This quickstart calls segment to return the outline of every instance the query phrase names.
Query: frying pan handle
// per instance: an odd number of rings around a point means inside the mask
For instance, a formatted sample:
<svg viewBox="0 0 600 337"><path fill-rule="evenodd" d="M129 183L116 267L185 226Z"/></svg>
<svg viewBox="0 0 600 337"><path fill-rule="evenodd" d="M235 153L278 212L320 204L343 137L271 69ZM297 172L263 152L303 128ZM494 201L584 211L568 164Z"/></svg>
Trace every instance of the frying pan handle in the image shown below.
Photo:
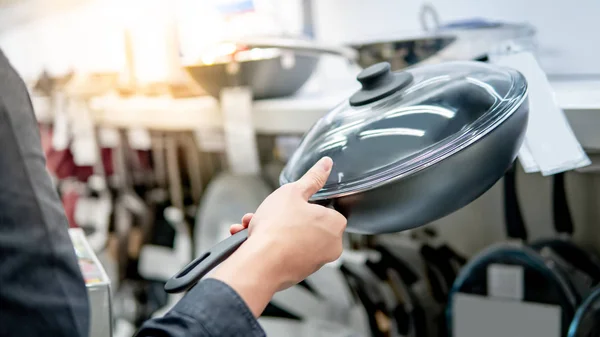
<svg viewBox="0 0 600 337"><path fill-rule="evenodd" d="M166 293L179 293L187 290L191 288L203 277L232 254L245 242L248 237L248 229L245 229L218 243L209 250L196 259L191 262L173 277L166 282L165 289Z"/></svg>
<svg viewBox="0 0 600 337"><path fill-rule="evenodd" d="M526 242L527 238L527 232L521 212L516 187L516 162L514 162L504 176L504 208L507 236L510 238L520 239Z"/></svg>
<svg viewBox="0 0 600 337"><path fill-rule="evenodd" d="M426 32L430 32L437 31L440 26L440 19L438 13L431 3L426 3L422 5L419 15L419 18L421 23L422 29ZM432 20L431 27L428 23L428 16Z"/></svg>
<svg viewBox="0 0 600 337"><path fill-rule="evenodd" d="M565 172L554 174L553 179L553 187L552 191L553 195L553 218L555 229L558 233L573 235L574 227L568 203L565 185Z"/></svg>
<svg viewBox="0 0 600 337"><path fill-rule="evenodd" d="M320 44L310 40L267 38L246 38L232 41L234 43L256 48L276 48L302 52L306 52L326 54L330 54L343 57L353 62L357 60L358 56L358 52L352 48L340 46L335 46L324 44Z"/></svg>

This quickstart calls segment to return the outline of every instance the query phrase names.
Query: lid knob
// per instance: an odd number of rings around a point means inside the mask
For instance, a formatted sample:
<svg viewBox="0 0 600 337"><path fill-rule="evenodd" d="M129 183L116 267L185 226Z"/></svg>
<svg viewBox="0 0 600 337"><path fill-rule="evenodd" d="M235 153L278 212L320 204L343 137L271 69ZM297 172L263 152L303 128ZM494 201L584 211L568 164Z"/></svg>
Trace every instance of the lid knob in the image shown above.
<svg viewBox="0 0 600 337"><path fill-rule="evenodd" d="M413 77L411 73L407 72L392 72L390 64L386 62L382 62L373 65L365 69L358 74L357 79L362 85L361 89L350 97L349 102L351 106L360 106L374 102L386 97L404 88L412 82Z"/></svg>

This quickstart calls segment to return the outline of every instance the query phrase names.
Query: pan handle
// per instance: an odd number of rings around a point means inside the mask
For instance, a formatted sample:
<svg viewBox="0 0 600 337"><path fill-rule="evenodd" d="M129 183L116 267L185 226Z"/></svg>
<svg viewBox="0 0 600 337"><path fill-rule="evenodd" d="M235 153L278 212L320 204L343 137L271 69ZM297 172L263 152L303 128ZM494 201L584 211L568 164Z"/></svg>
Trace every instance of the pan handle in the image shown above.
<svg viewBox="0 0 600 337"><path fill-rule="evenodd" d="M504 212L506 224L507 237L515 239L520 239L526 242L527 240L527 232L522 215L518 198L516 184L517 186L516 177L516 160L504 175Z"/></svg>
<svg viewBox="0 0 600 337"><path fill-rule="evenodd" d="M426 3L422 5L419 15L419 18L421 23L422 29L426 32L433 32L439 30L440 24L440 19L438 13L431 3ZM428 16L431 21L431 25L428 24Z"/></svg>
<svg viewBox="0 0 600 337"><path fill-rule="evenodd" d="M282 38L266 38L255 37L229 41L238 44L256 48L275 48L291 50L301 52L305 52L323 54L330 54L340 56L345 58L352 62L356 61L358 57L358 52L354 49L349 47L328 45L319 43L309 40Z"/></svg>
<svg viewBox="0 0 600 337"><path fill-rule="evenodd" d="M196 259L191 262L178 273L168 280L164 288L167 293L179 293L188 290L198 283L198 281L231 255L245 242L248 237L248 229L245 229L218 243L209 250Z"/></svg>
<svg viewBox="0 0 600 337"><path fill-rule="evenodd" d="M555 230L560 234L565 234L572 235L574 231L573 221L569 207L565 185L565 172L554 174L553 179L553 187L552 191L553 197L553 213Z"/></svg>

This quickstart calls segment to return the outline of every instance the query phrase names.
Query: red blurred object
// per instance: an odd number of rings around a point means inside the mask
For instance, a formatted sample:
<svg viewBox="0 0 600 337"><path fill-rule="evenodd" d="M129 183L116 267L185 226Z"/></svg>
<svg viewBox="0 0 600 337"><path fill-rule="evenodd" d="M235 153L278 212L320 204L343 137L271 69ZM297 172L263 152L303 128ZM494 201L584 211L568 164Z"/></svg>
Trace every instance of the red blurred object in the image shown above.
<svg viewBox="0 0 600 337"><path fill-rule="evenodd" d="M80 181L86 182L90 176L94 174L94 170L92 166L77 166L74 161L72 151L68 149L58 151L52 148L52 137L53 131L51 127L42 125L40 127L40 131L42 146L46 159L46 165L49 172L60 180L63 180L69 178L75 178ZM106 148L101 150L101 157L106 175L109 176L114 174L114 170L112 149Z"/></svg>
<svg viewBox="0 0 600 337"><path fill-rule="evenodd" d="M102 148L101 151L101 159L103 164L104 170L105 175L108 177L114 175L113 150L110 148Z"/></svg>

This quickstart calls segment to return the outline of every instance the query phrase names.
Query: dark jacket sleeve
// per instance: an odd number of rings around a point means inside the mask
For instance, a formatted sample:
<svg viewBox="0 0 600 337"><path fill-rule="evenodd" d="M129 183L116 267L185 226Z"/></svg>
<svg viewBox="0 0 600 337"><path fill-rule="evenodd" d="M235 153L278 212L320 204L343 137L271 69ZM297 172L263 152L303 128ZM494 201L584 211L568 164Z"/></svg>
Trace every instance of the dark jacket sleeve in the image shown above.
<svg viewBox="0 0 600 337"><path fill-rule="evenodd" d="M27 88L0 50L0 268L0 336L71 336L75 337L88 336L89 322L89 307L86 287L77 262L73 246L68 235L68 226L62 205L45 167L45 161L41 146L39 131Z"/></svg>
<svg viewBox="0 0 600 337"><path fill-rule="evenodd" d="M236 337L247 336L252 337L265 336L264 332L245 303L234 290L223 282L213 279L205 279L193 288L182 299L172 310L163 317L150 320L144 323L136 337L217 337Z"/></svg>

